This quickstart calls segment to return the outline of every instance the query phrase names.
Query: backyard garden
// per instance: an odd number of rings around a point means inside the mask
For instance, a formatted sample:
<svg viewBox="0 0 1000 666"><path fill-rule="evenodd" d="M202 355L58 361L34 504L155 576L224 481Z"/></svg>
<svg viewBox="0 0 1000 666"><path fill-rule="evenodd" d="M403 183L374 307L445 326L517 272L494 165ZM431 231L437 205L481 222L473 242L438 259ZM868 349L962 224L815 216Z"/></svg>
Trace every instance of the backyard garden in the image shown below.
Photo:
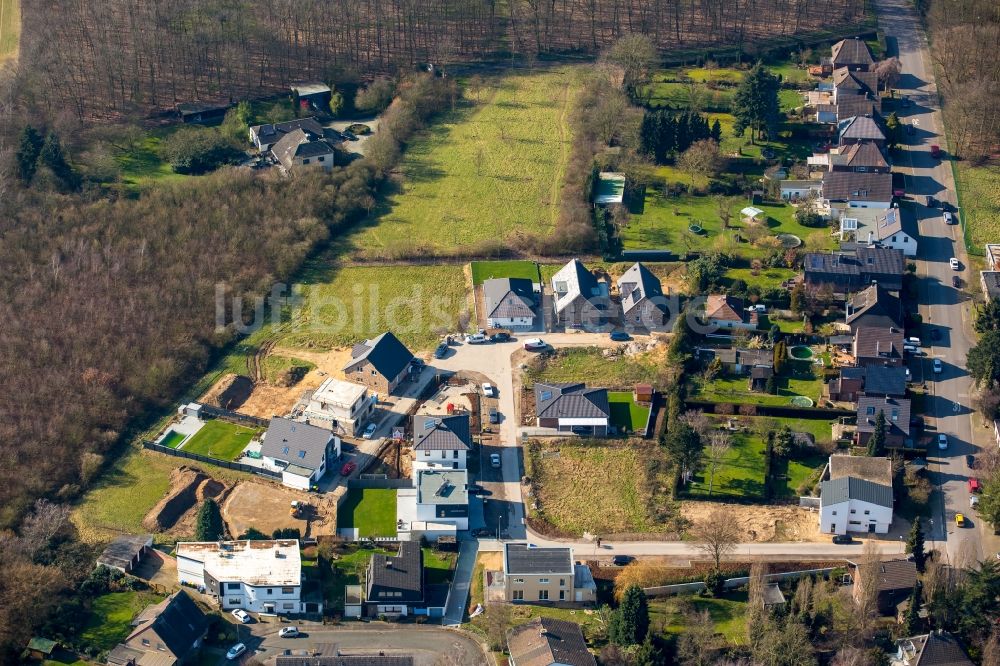
<svg viewBox="0 0 1000 666"><path fill-rule="evenodd" d="M182 450L189 453L199 454L219 460L231 461L237 459L252 439L260 435L262 429L243 426L219 419L213 419L205 422L199 430L183 443ZM165 445L175 448L177 444L171 445L164 442ZM171 436L178 435L172 431Z"/></svg>
<svg viewBox="0 0 1000 666"><path fill-rule="evenodd" d="M379 537L394 537L397 533L397 509L396 490L392 489L362 488L355 488L347 491L347 495L337 510L337 529L356 529L358 538Z"/></svg>
<svg viewBox="0 0 1000 666"><path fill-rule="evenodd" d="M473 261L470 266L474 285L478 286L488 279L511 278L530 279L534 284L540 281L539 267L535 262L522 260L509 260L507 261Z"/></svg>
<svg viewBox="0 0 1000 666"><path fill-rule="evenodd" d="M539 356L531 363L526 371L526 383L543 382L583 382L592 387L626 388L638 383L654 383L660 370L660 357L655 351L642 354L606 356L601 348L597 347L562 348L545 356Z"/></svg>
<svg viewBox="0 0 1000 666"><path fill-rule="evenodd" d="M703 375L690 377L691 398L716 403L720 403L774 406L787 406L791 405L809 407L819 404L823 385L822 378L814 361L789 358L775 376L775 394L750 390L747 376L739 374L722 374L710 379Z"/></svg>

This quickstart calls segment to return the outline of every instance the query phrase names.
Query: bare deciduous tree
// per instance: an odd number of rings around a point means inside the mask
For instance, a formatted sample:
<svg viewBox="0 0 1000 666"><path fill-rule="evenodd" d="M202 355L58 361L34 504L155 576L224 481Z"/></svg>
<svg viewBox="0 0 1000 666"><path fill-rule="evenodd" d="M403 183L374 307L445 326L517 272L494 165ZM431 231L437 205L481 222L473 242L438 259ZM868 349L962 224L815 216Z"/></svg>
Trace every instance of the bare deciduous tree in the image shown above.
<svg viewBox="0 0 1000 666"><path fill-rule="evenodd" d="M709 434L708 439L708 445L705 452L709 470L709 496L711 497L714 487L714 476L718 467L724 460L731 448L732 440L730 433L724 430L716 429Z"/></svg>
<svg viewBox="0 0 1000 666"><path fill-rule="evenodd" d="M880 571L882 560L881 550L876 541L869 539L864 545L860 560L855 570L855 579L854 583L857 589L856 597L858 617L866 631L878 613L878 599Z"/></svg>
<svg viewBox="0 0 1000 666"><path fill-rule="evenodd" d="M687 613L684 618L685 631L682 633L677 645L677 654L679 662L686 666L708 666L714 663L715 626L707 610L699 613Z"/></svg>
<svg viewBox="0 0 1000 666"><path fill-rule="evenodd" d="M717 508L704 519L693 526L692 533L696 541L695 548L712 560L716 570L720 568L722 559L735 551L740 539L740 531L727 513Z"/></svg>

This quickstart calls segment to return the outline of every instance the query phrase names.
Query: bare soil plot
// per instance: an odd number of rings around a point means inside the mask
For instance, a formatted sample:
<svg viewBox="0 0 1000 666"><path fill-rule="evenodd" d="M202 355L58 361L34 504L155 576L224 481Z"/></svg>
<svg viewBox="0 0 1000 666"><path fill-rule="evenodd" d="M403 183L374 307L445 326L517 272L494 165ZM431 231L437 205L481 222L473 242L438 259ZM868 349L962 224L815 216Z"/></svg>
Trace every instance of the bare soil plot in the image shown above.
<svg viewBox="0 0 1000 666"><path fill-rule="evenodd" d="M304 537L307 533L311 536L335 533L336 506L332 498L267 483L248 481L240 484L233 489L222 506L222 514L231 534L236 536L253 527L269 536L275 529L298 528ZM293 518L290 514L291 502L296 500L310 505L304 519Z"/></svg>
<svg viewBox="0 0 1000 666"><path fill-rule="evenodd" d="M819 533L816 514L798 506L782 505L747 505L698 501L682 501L681 506L681 513L684 518L695 523L706 520L716 511L723 511L728 518L741 529L743 542L772 542L793 541L816 542L829 540L829 535Z"/></svg>

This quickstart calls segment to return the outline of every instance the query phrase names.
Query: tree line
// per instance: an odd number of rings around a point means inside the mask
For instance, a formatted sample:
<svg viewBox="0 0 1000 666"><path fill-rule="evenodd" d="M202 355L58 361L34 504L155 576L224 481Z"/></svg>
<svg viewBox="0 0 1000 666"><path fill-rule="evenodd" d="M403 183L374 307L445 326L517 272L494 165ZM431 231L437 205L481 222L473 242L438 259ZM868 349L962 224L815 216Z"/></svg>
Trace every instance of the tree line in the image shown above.
<svg viewBox="0 0 1000 666"><path fill-rule="evenodd" d="M284 88L291 81L315 79L330 81L356 80L380 73L408 72L417 64L515 59L522 62L559 54L596 54L626 34L646 34L659 50L736 44L860 21L864 14L864 0L709 0L687 3L675 0L561 0L550 2L516 0L506 3L435 0L417 3L401 0L269 2L262 0L146 0L63 3L44 0L24 4L21 52L24 94L53 111L69 110L79 116L119 115L173 107L176 102L198 100L232 101Z"/></svg>

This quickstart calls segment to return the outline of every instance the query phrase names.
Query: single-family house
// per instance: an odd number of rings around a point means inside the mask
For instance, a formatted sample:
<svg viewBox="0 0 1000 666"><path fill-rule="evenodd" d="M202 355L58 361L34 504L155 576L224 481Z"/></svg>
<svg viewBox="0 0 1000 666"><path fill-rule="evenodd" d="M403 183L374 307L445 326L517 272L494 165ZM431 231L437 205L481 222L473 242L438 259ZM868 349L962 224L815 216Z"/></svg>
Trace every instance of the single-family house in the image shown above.
<svg viewBox="0 0 1000 666"><path fill-rule="evenodd" d="M249 129L249 137L254 146L262 153L266 153L286 135L296 130L302 130L311 140L319 140L324 138L324 129L314 117L308 117L282 122L265 124L254 126Z"/></svg>
<svg viewBox="0 0 1000 666"><path fill-rule="evenodd" d="M587 648L586 642L579 625L573 622L544 617L538 617L527 623L512 629L507 637L507 643L510 666L596 666L596 660Z"/></svg>
<svg viewBox="0 0 1000 666"><path fill-rule="evenodd" d="M509 542L504 544L503 570L506 601L515 602L563 602L590 603L596 600L596 585L588 566L575 563L571 547L537 547L523 542L515 543Z"/></svg>
<svg viewBox="0 0 1000 666"><path fill-rule="evenodd" d="M252 612L281 614L322 613L322 596L312 597L303 594L299 541L293 540L260 540L178 543L176 549L178 579L180 584L204 589L206 594L214 598L224 611L239 608Z"/></svg>
<svg viewBox="0 0 1000 666"><path fill-rule="evenodd" d="M774 375L773 365L763 365L751 367L749 375L748 384L749 390L755 392L762 392L766 391L768 382Z"/></svg>
<svg viewBox="0 0 1000 666"><path fill-rule="evenodd" d="M709 294L706 300L705 309L705 320L709 326L724 330L757 330L759 323L759 314L756 308L749 309L745 307L743 299L725 294Z"/></svg>
<svg viewBox="0 0 1000 666"><path fill-rule="evenodd" d="M599 325L609 305L609 291L607 282L597 280L579 259L574 258L552 276L551 281L555 315L557 322L568 328L585 328Z"/></svg>
<svg viewBox="0 0 1000 666"><path fill-rule="evenodd" d="M357 437L374 413L376 403L367 386L332 378L327 379L304 400L305 404L300 415L306 423L328 429L336 433Z"/></svg>
<svg viewBox="0 0 1000 666"><path fill-rule="evenodd" d="M852 207L857 208L890 208L893 200L892 173L865 173L850 171L828 171L823 174L821 196L827 206L838 208Z"/></svg>
<svg viewBox="0 0 1000 666"><path fill-rule="evenodd" d="M903 316L901 300L880 284L874 284L858 292L846 301L846 323L855 333L860 327L889 329L893 327L902 330Z"/></svg>
<svg viewBox="0 0 1000 666"><path fill-rule="evenodd" d="M294 99L298 100L300 108L305 109L312 109L321 114L330 114L330 103L332 99L332 90L328 85L322 82L311 81L295 83L290 86L290 91Z"/></svg>
<svg viewBox="0 0 1000 666"><path fill-rule="evenodd" d="M905 269L905 261L903 253L899 249L874 246L855 246L853 250L824 253L820 252L807 253L803 260L804 281L807 286L814 288L830 287L837 294L844 294L876 284L888 290L897 291L902 288L902 279Z"/></svg>
<svg viewBox="0 0 1000 666"><path fill-rule="evenodd" d="M911 404L909 399L894 397L861 395L857 400L857 423L855 435L855 446L866 447L872 435L875 431L878 414L883 413L885 421L885 448L890 449L912 448L913 444L910 438L910 426Z"/></svg>
<svg viewBox="0 0 1000 666"><path fill-rule="evenodd" d="M846 476L821 482L820 499L819 526L822 532L832 534L845 534L849 532L871 532L883 534L888 532L893 518L893 495L892 486L873 482L850 476Z"/></svg>
<svg viewBox="0 0 1000 666"><path fill-rule="evenodd" d="M261 456L265 467L280 472L283 485L303 490L308 490L318 483L326 472L329 462L338 459L341 453L341 440L327 429L281 417L271 418L269 426L262 439Z"/></svg>
<svg viewBox="0 0 1000 666"><path fill-rule="evenodd" d="M355 345L351 352L351 361L344 366L345 376L351 381L360 383L379 393L391 394L407 376L414 356L392 332L386 332L378 336Z"/></svg>
<svg viewBox="0 0 1000 666"><path fill-rule="evenodd" d="M467 453L472 447L469 414L456 414L445 416L416 415L412 416L413 445L413 471L424 469L467 469Z"/></svg>
<svg viewBox="0 0 1000 666"><path fill-rule="evenodd" d="M866 94L862 95L842 95L835 106L836 114L836 119L834 122L838 124L853 117L862 116L870 116L874 118L881 118L882 108L881 97Z"/></svg>
<svg viewBox="0 0 1000 666"><path fill-rule="evenodd" d="M886 132L875 116L867 115L857 115L839 121L837 126L838 140L841 146L864 142L870 142L884 148L887 139Z"/></svg>
<svg viewBox="0 0 1000 666"><path fill-rule="evenodd" d="M918 234L915 221L908 209L893 207L888 209L872 208L848 208L840 212L840 240L851 240L871 246L876 245L900 250L907 257L916 257L917 245Z"/></svg>
<svg viewBox="0 0 1000 666"><path fill-rule="evenodd" d="M893 477L891 458L882 456L878 457L872 457L861 455L835 454L830 456L826 467L823 471L821 478L822 481L834 480L847 477L852 477L878 484L891 486Z"/></svg>
<svg viewBox="0 0 1000 666"><path fill-rule="evenodd" d="M788 201L794 201L805 200L821 194L822 188L822 181L816 179L811 180L781 180L779 184L781 199Z"/></svg>
<svg viewBox="0 0 1000 666"><path fill-rule="evenodd" d="M152 549L153 539L151 535L138 535L124 534L116 537L104 550L95 563L99 566L105 566L129 574L138 566L141 561Z"/></svg>
<svg viewBox="0 0 1000 666"><path fill-rule="evenodd" d="M875 72L852 70L846 67L841 67L833 70L833 103L837 104L849 97L864 97L873 98L877 97L877 76Z"/></svg>
<svg viewBox="0 0 1000 666"><path fill-rule="evenodd" d="M450 526L450 532L468 530L469 519L468 471L464 469L428 469L415 470L416 508L416 517L419 522Z"/></svg>
<svg viewBox="0 0 1000 666"><path fill-rule="evenodd" d="M837 376L824 385L824 397L834 402L854 402L863 390L865 367L842 367Z"/></svg>
<svg viewBox="0 0 1000 666"><path fill-rule="evenodd" d="M987 300L1000 298L1000 271L980 271L980 284L984 298Z"/></svg>
<svg viewBox="0 0 1000 666"><path fill-rule="evenodd" d="M530 330L535 325L535 295L532 280L523 278L498 278L484 281L482 286L485 314L488 328L505 328L515 330Z"/></svg>
<svg viewBox="0 0 1000 666"><path fill-rule="evenodd" d="M873 142L859 142L836 148L830 151L828 156L829 170L837 172L886 173L891 172L891 162L884 148Z"/></svg>
<svg viewBox="0 0 1000 666"><path fill-rule="evenodd" d="M626 325L639 327L649 330L658 330L663 328L669 315L666 299L659 279L641 263L636 262L616 281L621 300L624 321Z"/></svg>
<svg viewBox="0 0 1000 666"><path fill-rule="evenodd" d="M864 386L863 391L866 396L899 397L904 397L906 392L906 368L881 365L870 365L864 368Z"/></svg>
<svg viewBox="0 0 1000 666"><path fill-rule="evenodd" d="M958 639L954 635L942 630L938 630L929 634L910 637L897 640L897 650L890 660L891 666L974 666L972 661Z"/></svg>
<svg viewBox="0 0 1000 666"><path fill-rule="evenodd" d="M852 593L855 603L861 603L870 584L877 586L876 602L878 611L884 615L894 615L898 604L910 596L918 580L915 562L907 559L898 559L875 563L876 570L873 577L868 564L858 563L852 567L852 577L854 582Z"/></svg>
<svg viewBox="0 0 1000 666"><path fill-rule="evenodd" d="M851 353L857 366L865 368L874 368L881 367L894 368L904 372L903 364L904 358L904 341L903 330L895 326L860 326L855 329Z"/></svg>
<svg viewBox="0 0 1000 666"><path fill-rule="evenodd" d="M332 144L325 139L318 139L301 129L296 129L289 132L279 139L271 148L271 152L277 162L286 173L298 168L312 166L332 169L335 165L335 150Z"/></svg>
<svg viewBox="0 0 1000 666"><path fill-rule="evenodd" d="M583 383L547 383L535 382L534 391L537 427L550 428L560 431L592 436L604 436L608 435L610 412L607 388L589 388Z"/></svg>
<svg viewBox="0 0 1000 666"><path fill-rule="evenodd" d="M123 641L111 651L107 660L109 664L154 664L168 666L179 664L194 663L209 625L208 619L185 590L181 590L157 604L147 607L132 622L133 628Z"/></svg>
<svg viewBox="0 0 1000 666"><path fill-rule="evenodd" d="M388 616L395 617L404 617L413 613L415 607L424 606L425 590L423 553L419 541L404 541L399 543L399 551L397 555L374 553L369 561L366 578L366 600L365 605L368 617Z"/></svg>
<svg viewBox="0 0 1000 666"><path fill-rule="evenodd" d="M868 46L863 39L856 37L839 41L832 46L830 62L833 68L845 67L853 71L868 71L874 64L874 59Z"/></svg>

